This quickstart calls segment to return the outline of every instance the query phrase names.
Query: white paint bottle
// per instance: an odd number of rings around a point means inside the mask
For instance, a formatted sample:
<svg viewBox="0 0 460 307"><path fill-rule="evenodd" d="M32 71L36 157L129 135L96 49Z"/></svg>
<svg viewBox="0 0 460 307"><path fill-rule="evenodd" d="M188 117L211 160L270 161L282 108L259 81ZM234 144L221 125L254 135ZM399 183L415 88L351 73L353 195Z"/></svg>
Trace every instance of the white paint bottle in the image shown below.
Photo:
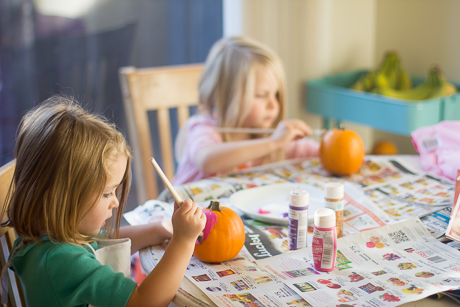
<svg viewBox="0 0 460 307"><path fill-rule="evenodd" d="M303 248L307 246L308 213L309 195L308 191L300 189L295 189L290 192L289 199L289 205L288 230L289 234L288 239L288 246L290 250L293 250Z"/></svg>

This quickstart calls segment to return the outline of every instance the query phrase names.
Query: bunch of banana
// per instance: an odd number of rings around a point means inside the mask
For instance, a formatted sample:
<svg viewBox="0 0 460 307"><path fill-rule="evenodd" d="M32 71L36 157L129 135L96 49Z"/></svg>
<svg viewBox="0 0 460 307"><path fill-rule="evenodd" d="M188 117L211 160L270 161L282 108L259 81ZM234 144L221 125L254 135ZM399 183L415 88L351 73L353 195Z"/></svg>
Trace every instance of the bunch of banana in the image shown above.
<svg viewBox="0 0 460 307"><path fill-rule="evenodd" d="M368 92L372 92L380 88L388 88L402 90L410 89L412 85L410 76L404 69L397 53L395 52L387 52L379 68L364 75L350 87L351 89Z"/></svg>
<svg viewBox="0 0 460 307"><path fill-rule="evenodd" d="M413 100L422 100L436 98L444 96L449 96L457 93L457 88L452 84L448 82L444 76L438 66L433 66L429 71L428 77L425 82L412 89L402 90L397 90L390 88L377 88L373 91L375 93L398 99Z"/></svg>

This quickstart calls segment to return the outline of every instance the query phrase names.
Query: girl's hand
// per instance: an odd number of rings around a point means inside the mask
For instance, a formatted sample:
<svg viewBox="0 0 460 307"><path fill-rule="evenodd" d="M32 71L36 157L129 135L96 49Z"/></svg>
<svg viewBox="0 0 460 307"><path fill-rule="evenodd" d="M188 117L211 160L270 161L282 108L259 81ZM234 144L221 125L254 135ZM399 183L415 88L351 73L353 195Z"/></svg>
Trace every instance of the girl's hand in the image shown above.
<svg viewBox="0 0 460 307"><path fill-rule="evenodd" d="M275 130L269 137L278 144L280 148L284 148L290 141L303 138L304 137L311 134L311 129L306 123L301 120L297 119L292 119L286 120L280 122L277 126Z"/></svg>
<svg viewBox="0 0 460 307"><path fill-rule="evenodd" d="M196 242L195 241L204 228L206 221L206 216L202 213L202 209L189 199L183 201L180 207L175 203L175 208L174 213L172 217L173 231L173 237L180 240L184 240L192 242Z"/></svg>

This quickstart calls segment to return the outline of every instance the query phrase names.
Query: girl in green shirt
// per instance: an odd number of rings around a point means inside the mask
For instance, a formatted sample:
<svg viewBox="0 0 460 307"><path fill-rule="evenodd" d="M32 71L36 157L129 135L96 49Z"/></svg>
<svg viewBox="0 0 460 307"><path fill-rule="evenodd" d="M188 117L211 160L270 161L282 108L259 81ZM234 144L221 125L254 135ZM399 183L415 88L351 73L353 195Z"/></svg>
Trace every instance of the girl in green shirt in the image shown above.
<svg viewBox="0 0 460 307"><path fill-rule="evenodd" d="M65 97L54 96L27 113L22 120L16 144L16 167L13 181L7 200L8 205L7 220L1 225L15 227L18 237L8 263L22 281L28 306L167 306L172 300L180 285L193 252L196 239L204 227L206 219L200 208L188 198L179 208L176 203L172 220L172 229L167 224L155 223L139 226L119 227L130 186L131 164L132 154L124 137L115 127L103 118L86 112L73 100ZM158 244L170 238L163 258L139 286L129 277L129 255L145 247Z"/></svg>

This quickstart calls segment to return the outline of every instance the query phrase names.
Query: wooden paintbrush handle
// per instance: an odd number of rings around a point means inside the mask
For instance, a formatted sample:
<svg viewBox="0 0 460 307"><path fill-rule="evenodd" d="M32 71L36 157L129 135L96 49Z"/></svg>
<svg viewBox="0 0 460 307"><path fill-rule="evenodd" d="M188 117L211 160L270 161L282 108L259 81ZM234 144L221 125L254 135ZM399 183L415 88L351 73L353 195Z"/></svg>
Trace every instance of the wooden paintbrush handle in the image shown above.
<svg viewBox="0 0 460 307"><path fill-rule="evenodd" d="M166 186L171 193L174 198L176 202L179 206L181 205L183 201L182 199L168 179L164 173L161 168L153 157L151 157L150 160L152 164L156 170Z"/></svg>
<svg viewBox="0 0 460 307"><path fill-rule="evenodd" d="M152 164L156 170L166 186L173 196L175 200L179 207L183 203L182 199L168 179L164 173L161 168L153 157L151 157L150 160ZM202 231L197 239L200 243L202 243L204 235Z"/></svg>
<svg viewBox="0 0 460 307"><path fill-rule="evenodd" d="M276 130L273 128L269 128L265 129L261 128L248 128L228 127L217 127L216 126L215 131L225 133L240 133L261 134L265 134L272 133ZM316 129L312 130L312 135L321 135L326 131L323 129Z"/></svg>

